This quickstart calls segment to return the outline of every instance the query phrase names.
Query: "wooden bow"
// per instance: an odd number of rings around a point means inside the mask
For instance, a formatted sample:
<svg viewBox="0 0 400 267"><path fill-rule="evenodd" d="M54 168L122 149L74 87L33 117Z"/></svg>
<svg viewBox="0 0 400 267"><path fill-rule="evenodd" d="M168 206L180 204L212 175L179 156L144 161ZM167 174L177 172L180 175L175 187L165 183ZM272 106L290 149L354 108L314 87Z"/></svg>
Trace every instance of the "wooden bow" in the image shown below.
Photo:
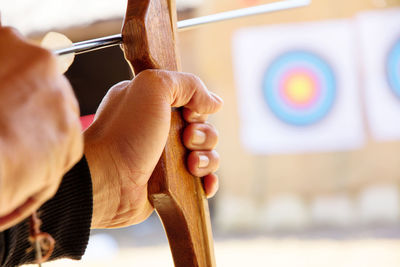
<svg viewBox="0 0 400 267"><path fill-rule="evenodd" d="M215 265L212 233L207 200L205 196L200 178L194 177L188 173L185 164L185 157L187 153L181 142L181 136L184 125L180 110L173 110L172 113L170 134L165 149L149 182L149 199L162 220L169 242L175 265L179 267L189 267L194 266L211 267ZM180 71L180 66L176 46L176 13L175 0L128 0L127 11L122 31L123 45L125 57L130 64L135 75L147 69L164 69L174 71Z"/></svg>

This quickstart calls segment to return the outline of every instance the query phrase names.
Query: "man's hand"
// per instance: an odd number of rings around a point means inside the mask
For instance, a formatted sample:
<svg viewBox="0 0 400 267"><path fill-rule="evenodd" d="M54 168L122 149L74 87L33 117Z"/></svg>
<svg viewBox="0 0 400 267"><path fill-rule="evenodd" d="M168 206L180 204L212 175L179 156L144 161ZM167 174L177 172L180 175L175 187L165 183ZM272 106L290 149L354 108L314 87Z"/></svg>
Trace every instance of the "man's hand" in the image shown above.
<svg viewBox="0 0 400 267"><path fill-rule="evenodd" d="M28 43L12 28L0 28L0 192L0 231L4 230L30 215L46 201L54 195L64 174L81 158L83 150L83 142L79 120L79 108L68 80L57 72L55 58L50 52Z"/></svg>
<svg viewBox="0 0 400 267"><path fill-rule="evenodd" d="M206 194L211 197L216 192L218 185L217 175L213 174L219 166L219 155L213 150L217 143L218 135L214 127L209 124L205 123L208 114L214 113L222 107L222 100L214 94L210 93L199 79L193 75L159 70L149 70L141 73L131 82L123 82L111 88L98 110L93 124L85 133L85 151L92 177L94 197L92 228L110 228L127 226L141 222L149 216L153 210L149 202L147 194L147 183L160 157L166 143L170 127L171 113L171 107L179 107L184 106L183 117L189 123L183 132L183 143L191 152L188 157L187 166L190 172L196 176L203 177Z"/></svg>

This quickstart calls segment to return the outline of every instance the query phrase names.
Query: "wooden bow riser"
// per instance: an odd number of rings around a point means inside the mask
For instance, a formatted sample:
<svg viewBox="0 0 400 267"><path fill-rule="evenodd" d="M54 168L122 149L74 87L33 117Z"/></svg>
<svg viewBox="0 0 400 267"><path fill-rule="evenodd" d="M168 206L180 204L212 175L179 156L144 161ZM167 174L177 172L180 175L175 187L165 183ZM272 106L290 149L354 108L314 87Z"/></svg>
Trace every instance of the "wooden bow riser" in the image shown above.
<svg viewBox="0 0 400 267"><path fill-rule="evenodd" d="M149 199L162 220L169 242L175 265L179 267L189 267L193 266L210 267L215 266L214 253L208 203L203 190L200 178L192 176L187 170L185 164L187 152L182 143L181 139L183 128L185 124L179 110L172 111L170 134L165 149L149 182ZM164 69L174 71L181 70L176 48L176 15L175 2L167 0L128 0L128 7L122 32L125 57L130 64L135 74L148 69Z"/></svg>

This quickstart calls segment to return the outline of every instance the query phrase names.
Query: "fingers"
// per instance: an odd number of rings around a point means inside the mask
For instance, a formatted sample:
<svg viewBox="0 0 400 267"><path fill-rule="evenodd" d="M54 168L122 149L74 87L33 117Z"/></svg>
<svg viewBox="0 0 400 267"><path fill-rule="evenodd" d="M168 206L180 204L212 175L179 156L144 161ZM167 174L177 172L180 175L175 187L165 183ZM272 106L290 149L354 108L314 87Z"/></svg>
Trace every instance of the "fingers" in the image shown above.
<svg viewBox="0 0 400 267"><path fill-rule="evenodd" d="M216 192L218 191L219 185L219 180L217 175L213 174L209 174L203 178L203 185L207 198L211 198L215 196Z"/></svg>
<svg viewBox="0 0 400 267"><path fill-rule="evenodd" d="M207 118L208 118L208 114L200 114L187 108L184 108L182 112L182 113L184 120L190 123L202 123L206 122Z"/></svg>
<svg viewBox="0 0 400 267"><path fill-rule="evenodd" d="M215 148L218 142L218 134L215 128L211 124L201 123L193 123L188 125L185 129L183 133L183 142L186 148L190 150L211 150Z"/></svg>
<svg viewBox="0 0 400 267"><path fill-rule="evenodd" d="M220 160L219 155L216 151L212 150L213 151L192 151L189 155L187 159L187 166L191 174L198 177L202 177L214 172L219 168L219 162Z"/></svg>
<svg viewBox="0 0 400 267"><path fill-rule="evenodd" d="M207 198L210 198L214 196L218 190L219 185L218 176L214 172L218 169L219 165L219 156L217 152L213 150L214 151L194 151L190 153L188 157L187 164L189 171L195 176L199 177L203 177L203 185Z"/></svg>
<svg viewBox="0 0 400 267"><path fill-rule="evenodd" d="M218 177L214 172L219 168L219 163L220 161L219 154L214 150L210 151L194 151L189 154L187 161L187 166L191 174L198 177L203 177L203 187L205 191L207 198L210 198L214 196L218 190L219 186Z"/></svg>
<svg viewBox="0 0 400 267"><path fill-rule="evenodd" d="M185 129L183 135L183 143L187 149L200 151L197 154L193 152L189 155L188 163L190 171L195 175L201 175L207 172L211 172L219 167L219 156L215 157L209 157L205 160L209 162L207 168L199 168L201 157L208 156L200 152L214 149L216 147L218 140L218 134L216 130L212 125L205 123L208 117L208 114L200 114L187 108L184 108L182 114L185 120L190 123ZM219 184L218 176L213 173L208 173L202 178L203 182L203 187L207 198L212 198L218 190ZM212 153L218 155L214 150ZM210 163L210 158L213 162Z"/></svg>

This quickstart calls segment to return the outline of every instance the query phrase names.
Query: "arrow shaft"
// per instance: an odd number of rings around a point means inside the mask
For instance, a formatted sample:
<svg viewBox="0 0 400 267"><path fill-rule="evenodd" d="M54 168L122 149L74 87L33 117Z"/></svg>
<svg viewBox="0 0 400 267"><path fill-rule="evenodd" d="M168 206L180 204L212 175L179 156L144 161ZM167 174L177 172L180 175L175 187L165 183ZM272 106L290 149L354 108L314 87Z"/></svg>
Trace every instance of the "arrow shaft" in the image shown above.
<svg viewBox="0 0 400 267"><path fill-rule="evenodd" d="M257 6L209 15L191 19L178 21L178 30L186 30L203 25L218 22L262 14L280 11L295 8L306 6L310 4L312 0L282 0L284 1L275 2ZM63 55L72 53L81 54L109 47L118 45L122 43L122 35L118 34L109 36L75 43L70 47L52 51L57 55Z"/></svg>
<svg viewBox="0 0 400 267"><path fill-rule="evenodd" d="M306 6L310 4L312 0L284 0L282 1L269 3L267 4L246 8L224 12L219 13L215 14L181 21L178 22L178 29L181 30L189 29L203 25L213 23L245 17L252 16L274 12L295 8Z"/></svg>

